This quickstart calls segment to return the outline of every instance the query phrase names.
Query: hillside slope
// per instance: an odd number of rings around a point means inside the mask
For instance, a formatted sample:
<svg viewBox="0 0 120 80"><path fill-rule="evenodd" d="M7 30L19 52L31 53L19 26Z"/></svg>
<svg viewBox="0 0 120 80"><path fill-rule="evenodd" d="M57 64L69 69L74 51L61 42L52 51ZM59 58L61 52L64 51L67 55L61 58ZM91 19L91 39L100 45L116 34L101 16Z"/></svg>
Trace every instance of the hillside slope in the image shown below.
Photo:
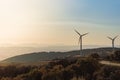
<svg viewBox="0 0 120 80"><path fill-rule="evenodd" d="M52 60L58 58L58 59L72 56L79 55L80 52L77 50L76 51L62 52L37 52L21 55L15 56L4 60L1 62L6 63L6 62L9 63L23 63L34 62L47 61ZM83 52L82 53L86 56L93 53L97 53L101 56L103 57L110 54L112 51L112 49L110 48L98 48L94 49L87 49L83 50ZM116 48L115 50L119 50L120 48Z"/></svg>

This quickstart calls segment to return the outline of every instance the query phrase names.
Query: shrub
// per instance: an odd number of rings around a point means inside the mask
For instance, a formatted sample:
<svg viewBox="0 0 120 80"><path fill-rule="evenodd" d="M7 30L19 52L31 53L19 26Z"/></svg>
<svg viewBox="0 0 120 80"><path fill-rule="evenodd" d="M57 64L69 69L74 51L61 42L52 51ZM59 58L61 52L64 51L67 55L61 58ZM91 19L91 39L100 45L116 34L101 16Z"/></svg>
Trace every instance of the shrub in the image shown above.
<svg viewBox="0 0 120 80"><path fill-rule="evenodd" d="M99 59L100 58L99 54L95 53L92 54L88 56L91 58Z"/></svg>

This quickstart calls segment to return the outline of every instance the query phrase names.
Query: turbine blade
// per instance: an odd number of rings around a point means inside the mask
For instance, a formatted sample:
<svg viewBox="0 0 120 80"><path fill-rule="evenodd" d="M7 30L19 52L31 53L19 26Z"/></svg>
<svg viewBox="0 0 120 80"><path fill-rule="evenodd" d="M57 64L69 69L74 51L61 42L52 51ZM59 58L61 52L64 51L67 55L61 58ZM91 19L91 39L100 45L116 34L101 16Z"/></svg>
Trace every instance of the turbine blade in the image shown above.
<svg viewBox="0 0 120 80"><path fill-rule="evenodd" d="M79 35L81 36L81 35L75 28L75 32Z"/></svg>
<svg viewBox="0 0 120 80"><path fill-rule="evenodd" d="M114 41L118 36L118 34L115 38L114 36Z"/></svg>
<svg viewBox="0 0 120 80"><path fill-rule="evenodd" d="M114 40L112 38L108 36L107 38L111 40Z"/></svg>
<svg viewBox="0 0 120 80"><path fill-rule="evenodd" d="M84 36L88 34L90 33L86 33L81 36Z"/></svg>

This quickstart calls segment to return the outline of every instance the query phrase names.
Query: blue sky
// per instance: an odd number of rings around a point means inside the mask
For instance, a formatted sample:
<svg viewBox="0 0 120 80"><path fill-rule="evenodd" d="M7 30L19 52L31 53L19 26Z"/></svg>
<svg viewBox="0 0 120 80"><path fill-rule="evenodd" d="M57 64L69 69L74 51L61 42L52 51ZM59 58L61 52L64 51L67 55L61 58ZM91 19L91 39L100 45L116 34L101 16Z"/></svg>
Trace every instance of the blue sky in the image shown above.
<svg viewBox="0 0 120 80"><path fill-rule="evenodd" d="M117 25L115 24L119 24L120 18L120 11L119 9L120 5L120 1L118 0L112 1L114 0L98 0L100 1L96 0L73 0L75 1L71 0L64 0L64 1L62 0L61 3L57 0L59 2L57 6L62 6L57 8L58 10L57 9L58 13L56 14L58 14L56 18L58 18L58 20L62 18L64 19L71 20L79 20L77 21L81 20L88 21L93 22L91 21L98 23L114 24ZM61 9L63 12L61 15L59 12Z"/></svg>
<svg viewBox="0 0 120 80"><path fill-rule="evenodd" d="M120 1L118 0L68 0L5 0L1 0L0 3L0 44L33 44L54 45L75 45L78 38L73 29L77 29L80 33L89 32L90 32L89 36L84 40L84 44L87 45L106 45L111 43L107 41L106 36L111 36L113 37L120 34L119 29L120 31L120 11L119 9L120 5ZM119 44L119 40L117 40L116 43ZM95 38L98 37L97 39Z"/></svg>

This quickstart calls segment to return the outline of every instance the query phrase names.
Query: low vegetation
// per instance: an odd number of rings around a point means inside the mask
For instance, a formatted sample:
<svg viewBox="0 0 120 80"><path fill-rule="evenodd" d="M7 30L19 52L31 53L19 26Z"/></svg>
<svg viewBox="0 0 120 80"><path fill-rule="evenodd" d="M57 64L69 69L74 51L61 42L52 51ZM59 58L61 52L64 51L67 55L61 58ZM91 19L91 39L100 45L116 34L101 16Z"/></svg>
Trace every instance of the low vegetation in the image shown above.
<svg viewBox="0 0 120 80"><path fill-rule="evenodd" d="M108 56L107 55L107 60L108 60L116 62L120 62L120 50L118 51L116 51L112 54Z"/></svg>
<svg viewBox="0 0 120 80"><path fill-rule="evenodd" d="M85 80L119 80L120 78L120 67L110 66L103 65L99 63L99 60L100 56L96 53L93 54L85 58L69 58L58 60L54 60L50 62L47 64L40 66L18 66L12 65L1 67L0 68L0 80L74 80L80 80L80 78L84 79ZM113 60L119 60L118 57L120 56L114 56ZM114 55L118 55L118 54L120 51L116 51Z"/></svg>

